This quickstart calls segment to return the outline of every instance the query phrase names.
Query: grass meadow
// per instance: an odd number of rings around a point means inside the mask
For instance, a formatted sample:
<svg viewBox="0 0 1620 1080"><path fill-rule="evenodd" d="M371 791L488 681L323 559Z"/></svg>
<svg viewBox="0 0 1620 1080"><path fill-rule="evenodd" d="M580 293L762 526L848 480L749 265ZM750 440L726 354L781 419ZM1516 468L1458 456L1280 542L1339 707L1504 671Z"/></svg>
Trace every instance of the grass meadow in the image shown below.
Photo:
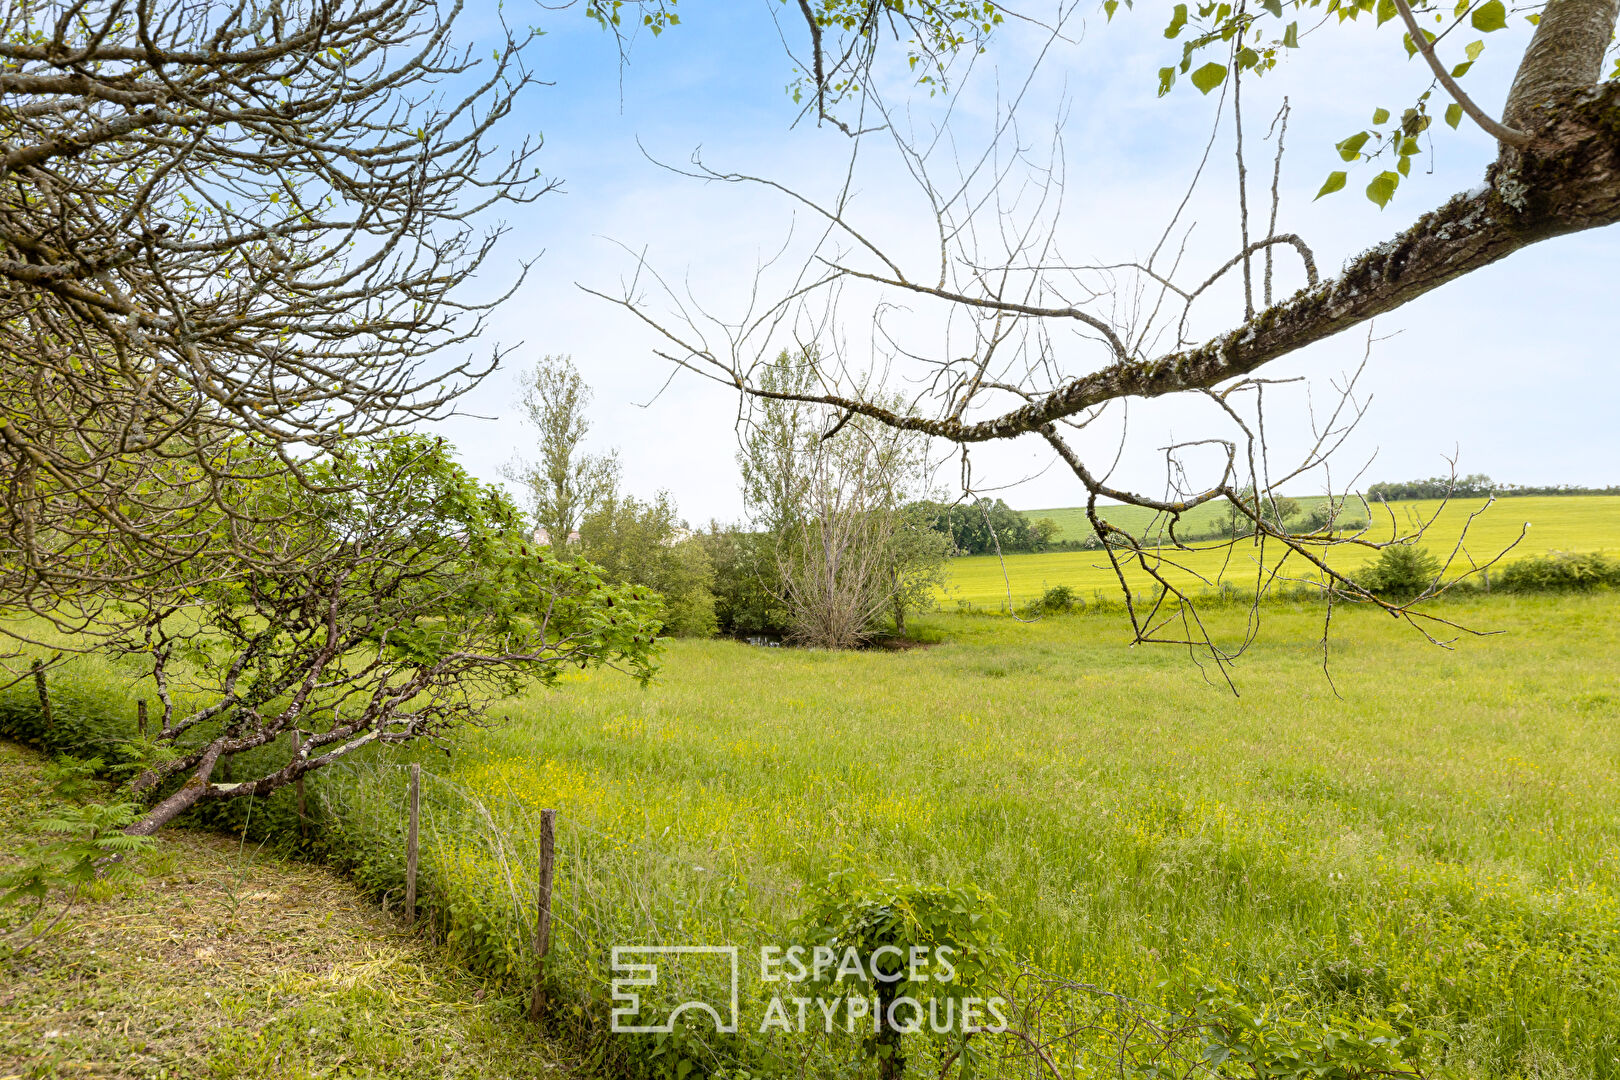
<svg viewBox="0 0 1620 1080"><path fill-rule="evenodd" d="M1268 602L1260 636L1235 668L1236 695L1172 647L1131 647L1123 615L1103 609L1030 621L948 611L917 619L918 649L843 652L753 647L727 640L669 640L660 675L646 690L614 672L579 672L502 704L489 726L465 731L449 746L354 760L310 779L313 828L302 840L288 791L215 809L212 820L337 862L394 911L403 897L406 760L424 766L421 895L430 926L459 962L517 994L532 975L539 811L559 811L554 947L547 966L555 1033L583 1049L582 1069L599 1074L687 1080L692 1076L856 1076L854 1042L757 1033L765 990L745 977L741 1033L688 1046L605 1034L614 945L737 945L746 959L762 944L785 944L831 871L988 892L1000 943L1026 967L1126 995L1161 1018L1209 984L1275 1015L1319 1024L1396 1015L1430 1032L1421 1063L1428 1076L1620 1079L1620 591L1574 595L1464 595L1435 605L1446 618L1494 633L1438 649L1402 623L1369 609L1342 605L1334 613L1330 684L1323 672L1321 603ZM84 658L51 675L56 745L88 755L133 727L134 699L152 692L116 666ZM1476 526L1479 545L1499 545L1532 520L1527 552L1620 548L1620 500L1503 499ZM1031 594L1056 583L1086 590L1089 553L1009 557ZM0 693L0 727L40 738L29 684ZM1245 636L1247 608L1217 605L1205 614L1218 641ZM678 972L669 993L713 984L714 972ZM913 1071L941 1072L940 1047ZM955 562L958 588L976 561Z"/></svg>
<svg viewBox="0 0 1620 1080"><path fill-rule="evenodd" d="M1527 522L1531 527L1507 558L1558 551L1620 551L1620 497L1610 496L1507 497L1497 500L1468 527L1464 549L1477 562L1486 562L1517 541ZM1001 560L992 555L954 558L941 602L948 607L959 602L981 609L999 610L1010 601L1015 607L1040 596L1048 588L1065 584L1083 598L1118 595L1120 585L1106 555L1101 550L1010 555ZM1435 518L1422 544L1444 560L1462 537L1470 515L1484 507L1486 501L1457 499L1443 505L1437 500L1402 502L1374 508L1368 539L1383 540L1410 532L1419 523ZM1260 549L1248 540L1229 547L1206 541L1193 546L1204 550L1174 553L1173 558L1191 572L1166 569L1166 574L1194 592L1218 580L1253 584L1263 564ZM1140 507L1109 506L1098 511L1104 519L1143 538L1156 536L1163 524ZM1028 511L1031 521L1048 516L1062 525L1061 539L1083 536L1089 527L1082 509ZM1333 549L1329 564L1353 570L1377 554L1361 547ZM1185 516L1182 532L1200 533L1213 527L1220 515L1208 504ZM1148 591L1155 582L1137 567L1126 574L1134 591ZM1283 565L1284 575L1305 576L1316 572L1293 557ZM1264 565L1276 566L1279 544L1266 546ZM1349 512L1361 517L1358 503Z"/></svg>
<svg viewBox="0 0 1620 1080"><path fill-rule="evenodd" d="M1322 676L1320 605L1278 605L1236 674L1239 696L1205 682L1183 652L1128 647L1118 616L1071 615L1033 622L948 614L926 621L936 647L854 653L758 648L727 641L671 641L661 677L645 691L610 673L583 673L511 703L504 722L465 737L453 755L422 757L429 779L423 855L428 894L453 945L487 969L525 972L537 810L560 810L555 979L603 995L608 947L618 945L783 942L811 884L841 864L989 891L1006 914L1003 944L1031 965L1154 1002L1183 985L1216 978L1309 1014L1375 1015L1404 1004L1438 1037L1427 1065L1461 1076L1620 1076L1620 596L1490 597L1450 603L1449 616L1501 632L1440 650L1389 618L1360 608L1337 613L1333 668L1339 697ZM404 785L397 766L351 769L322 784L323 798L350 842L373 851L361 874L396 881ZM1241 634L1242 611L1214 615L1228 635Z"/></svg>

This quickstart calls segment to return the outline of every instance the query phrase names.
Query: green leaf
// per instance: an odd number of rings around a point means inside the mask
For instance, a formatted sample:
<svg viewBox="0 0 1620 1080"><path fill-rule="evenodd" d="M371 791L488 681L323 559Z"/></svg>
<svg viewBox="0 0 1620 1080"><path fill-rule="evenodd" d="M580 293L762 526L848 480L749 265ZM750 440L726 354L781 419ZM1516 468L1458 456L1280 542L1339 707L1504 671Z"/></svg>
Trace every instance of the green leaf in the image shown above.
<svg viewBox="0 0 1620 1080"><path fill-rule="evenodd" d="M1275 17L1282 18L1283 10L1281 0L1263 0L1262 7Z"/></svg>
<svg viewBox="0 0 1620 1080"><path fill-rule="evenodd" d="M1158 93L1161 97L1169 92L1173 84L1176 72L1174 67L1162 67L1159 71L1159 88Z"/></svg>
<svg viewBox="0 0 1620 1080"><path fill-rule="evenodd" d="M1228 71L1225 65L1214 62L1209 62L1191 73L1191 80L1196 88L1206 95L1225 81Z"/></svg>
<svg viewBox="0 0 1620 1080"><path fill-rule="evenodd" d="M1172 18L1164 33L1165 38L1172 39L1177 37L1188 21L1188 9L1186 3L1176 5Z"/></svg>
<svg viewBox="0 0 1620 1080"><path fill-rule="evenodd" d="M1484 48L1485 44L1483 40L1477 40L1465 46L1465 54L1470 62L1477 60Z"/></svg>
<svg viewBox="0 0 1620 1080"><path fill-rule="evenodd" d="M1386 207L1393 195L1400 182L1400 176L1392 171L1386 171L1379 174L1368 186L1366 190L1367 197L1382 208Z"/></svg>
<svg viewBox="0 0 1620 1080"><path fill-rule="evenodd" d="M1454 66L1451 72L1453 78L1462 78L1472 66L1472 61L1465 61Z"/></svg>
<svg viewBox="0 0 1620 1080"><path fill-rule="evenodd" d="M1402 156L1398 159L1397 168L1402 176L1410 176L1411 160L1409 156Z"/></svg>
<svg viewBox="0 0 1620 1080"><path fill-rule="evenodd" d="M1388 109L1380 107L1374 111L1372 122L1376 125L1381 125L1387 122L1390 117L1390 113Z"/></svg>
<svg viewBox="0 0 1620 1080"><path fill-rule="evenodd" d="M1360 155L1361 148L1365 145L1370 137L1370 132L1362 131L1355 134L1336 144L1342 159L1347 162L1356 160Z"/></svg>
<svg viewBox="0 0 1620 1080"><path fill-rule="evenodd" d="M1377 9L1377 24L1381 26L1398 15L1398 8L1394 0L1378 0Z"/></svg>
<svg viewBox="0 0 1620 1080"><path fill-rule="evenodd" d="M1458 128L1461 119L1463 115L1463 110L1460 104L1453 103L1447 107L1444 117L1447 124L1454 129Z"/></svg>
<svg viewBox="0 0 1620 1080"><path fill-rule="evenodd" d="M1119 5L1119 0L1105 0L1104 7L1107 18L1110 22Z"/></svg>
<svg viewBox="0 0 1620 1080"><path fill-rule="evenodd" d="M1489 0L1473 12L1470 19L1471 25L1480 32L1492 32L1506 27L1506 9L1502 0Z"/></svg>
<svg viewBox="0 0 1620 1080"><path fill-rule="evenodd" d="M1299 48L1298 21L1289 23L1285 31L1283 38L1283 43L1286 48Z"/></svg>
<svg viewBox="0 0 1620 1080"><path fill-rule="evenodd" d="M1409 57L1416 55L1419 50L1414 43L1410 33L1403 36L1403 42ZM1420 28L1427 42L1431 44L1436 40L1436 35L1428 30Z"/></svg>
<svg viewBox="0 0 1620 1080"><path fill-rule="evenodd" d="M1347 173L1343 171L1335 171L1330 174L1315 198L1319 199L1324 196L1343 189L1346 185Z"/></svg>

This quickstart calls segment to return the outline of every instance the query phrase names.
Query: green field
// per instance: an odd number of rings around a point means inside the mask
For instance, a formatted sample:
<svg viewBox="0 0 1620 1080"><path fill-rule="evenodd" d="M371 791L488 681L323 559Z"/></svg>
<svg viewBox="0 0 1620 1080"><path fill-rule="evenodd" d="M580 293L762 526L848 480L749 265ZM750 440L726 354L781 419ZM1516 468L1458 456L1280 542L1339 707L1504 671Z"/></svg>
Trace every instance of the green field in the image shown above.
<svg viewBox="0 0 1620 1080"><path fill-rule="evenodd" d="M1469 527L1464 551L1482 563L1514 543L1526 522L1532 527L1508 558L1557 551L1620 550L1620 496L1565 496L1500 498ZM1097 592L1117 597L1120 584L1101 550L996 556L969 556L952 560L940 603L949 610L959 601L996 611L1010 598L1014 607L1037 597L1046 589L1065 584L1087 599ZM1169 576L1194 592L1220 580L1253 583L1261 566L1259 551L1251 541L1228 548L1208 543L1193 545L1207 550L1174 554L1191 572L1166 571ZM1422 544L1444 559L1456 545L1469 516L1484 505L1484 500L1452 500L1439 515ZM1390 503L1388 512L1375 507L1369 539L1386 539L1432 517L1441 504L1437 501ZM1151 536L1157 527L1152 514L1137 507L1109 506L1098 511L1107 520L1140 536ZM1082 509L1025 511L1031 521L1046 516L1058 521L1067 537L1082 535L1088 527ZM1343 548L1333 552L1332 565L1353 569L1374 555L1365 549ZM1193 532L1207 530L1219 515L1207 506L1183 518ZM1133 590L1149 590L1154 582L1138 568L1129 575ZM1311 570L1294 557L1283 567L1286 574L1303 576ZM1268 545L1266 565L1275 566L1276 544Z"/></svg>
<svg viewBox="0 0 1620 1080"><path fill-rule="evenodd" d="M810 883L843 862L940 883L983 886L1009 914L1004 942L1029 964L1153 1001L1177 983L1222 977L1311 1014L1374 1015L1403 1004L1440 1036L1430 1061L1463 1076L1620 1076L1620 596L1484 598L1450 604L1449 616L1504 632L1441 651L1389 618L1358 608L1337 616L1336 695L1321 675L1319 606L1278 606L1236 675L1241 698L1208 684L1177 650L1127 647L1118 618L1086 614L1026 624L992 618L936 615L924 628L945 643L915 651L843 653L755 648L727 641L671 641L663 675L645 691L612 674L584 673L513 703L507 721L470 736L453 756L430 755L424 866L450 942L483 968L522 978L532 900L536 811L561 810L556 978L588 1002L606 984L605 953L614 943L753 944L783 940ZM345 843L373 882L397 881L402 782L396 764L322 783ZM1219 632L1240 634L1240 613L1216 614Z"/></svg>

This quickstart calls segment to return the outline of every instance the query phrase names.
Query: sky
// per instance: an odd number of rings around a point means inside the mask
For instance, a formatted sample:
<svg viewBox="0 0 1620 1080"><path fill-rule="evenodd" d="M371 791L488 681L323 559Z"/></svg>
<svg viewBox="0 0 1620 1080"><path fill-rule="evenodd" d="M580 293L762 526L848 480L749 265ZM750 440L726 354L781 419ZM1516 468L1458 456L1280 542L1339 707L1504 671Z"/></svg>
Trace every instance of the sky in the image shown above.
<svg viewBox="0 0 1620 1080"><path fill-rule="evenodd" d="M628 61L581 9L502 8L508 21L526 13L545 31L526 55L546 85L528 92L498 138L543 137L539 163L561 190L502 214L506 235L471 290L504 288L530 262L524 283L491 317L481 346L510 348L506 363L463 399L462 414L438 425L477 476L498 482L502 465L533 451L518 405L517 372L543 354L569 354L593 390L591 449L619 451L625 492L645 496L667 489L690 522L741 518L734 390L675 369L652 352L658 340L634 315L581 289L615 292L643 259L692 304L725 320L749 310L750 297L786 288L811 232L808 216L778 191L695 180L674 170L699 153L711 167L776 179L813 198L832 199L849 169L850 139L799 117L786 89L794 73L781 36L799 31L779 0L683 0L680 27L632 41ZM1547 241L1455 282L1376 322L1268 365L1267 378L1303 380L1270 389L1269 427L1277 466L1308 448L1308 417L1335 398L1333 386L1366 360L1356 388L1368 403L1363 420L1334 457L1333 485L1444 474L1450 467L1515 483L1618 484L1613 289L1620 237L1611 230ZM1085 8L1055 46L1034 26L1011 25L967 74L947 128L960 157L971 160L998 119L997 103L1029 81L1016 116L1031 157L1063 167L1059 234L1065 259L1089 264L1141 260L1155 245L1203 153L1220 92L1204 97L1186 85L1159 99L1156 70L1179 59L1179 44L1163 38L1168 5L1140 4L1109 21ZM1455 193L1478 185L1495 147L1470 121L1434 140L1393 202L1382 211L1359 193L1381 166L1353 169L1345 192L1312 200L1325 177L1341 164L1332 144L1366 125L1376 105L1399 111L1429 84L1421 60L1408 60L1396 34L1359 27L1320 33L1261 80L1244 80L1251 202L1267 211L1274 143L1262 139L1284 95L1291 107L1280 185L1279 229L1304 236L1325 276ZM1165 444L1218 433L1208 403L1175 400L1135 404L1077 437L1077 447L1123 486L1162 493ZM930 217L893 152L879 138L861 149L850 215L922 279L938 272ZM1081 503L1084 491L1037 437L972 451L974 486L1025 510ZM1199 280L1237 250L1236 168L1229 128L1224 127L1181 224L1195 224L1183 264ZM850 296L826 329L905 388L908 367L872 345L872 306L895 296ZM1498 32L1467 83L1487 110L1498 110L1526 31ZM926 357L948 346L939 312L911 303L893 318L902 346ZM1204 335L1234 327L1235 276L1197 307L1193 325ZM911 95L913 123L938 123L943 101ZM1090 346L1070 335L1057 346L1075 370L1084 370ZM936 484L959 491L959 468L942 445ZM1279 255L1279 281L1287 291L1303 283L1295 262ZM1290 495L1319 493L1325 479L1317 474L1283 486ZM463 34L488 35L494 9L476 11ZM879 83L890 102L907 97L901 78ZM640 283L655 312L669 313L644 274ZM760 264L787 251L758 281ZM1461 35L1441 47L1461 53Z"/></svg>

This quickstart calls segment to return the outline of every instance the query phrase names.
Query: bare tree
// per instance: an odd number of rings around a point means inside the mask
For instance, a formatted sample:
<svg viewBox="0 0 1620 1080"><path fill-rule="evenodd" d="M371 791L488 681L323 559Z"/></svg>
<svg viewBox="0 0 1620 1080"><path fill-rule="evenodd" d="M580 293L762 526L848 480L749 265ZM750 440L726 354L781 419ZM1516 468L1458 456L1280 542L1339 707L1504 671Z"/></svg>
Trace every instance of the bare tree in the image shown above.
<svg viewBox="0 0 1620 1080"><path fill-rule="evenodd" d="M547 356L540 359L532 370L521 373L522 405L536 434L537 462L516 461L503 470L507 478L521 485L527 498L532 519L544 535L541 541L560 553L566 549L583 519L612 498L617 488L619 469L615 451L601 455L585 454L580 448L591 426L585 412L591 399L590 389L567 356Z"/></svg>
<svg viewBox="0 0 1620 1080"><path fill-rule="evenodd" d="M0 603L78 631L116 618L108 602L126 590L225 573L210 552L251 564L277 554L247 546L215 519L242 516L230 490L360 439L447 413L458 395L499 359L461 356L499 296L468 297L458 286L482 267L501 231L485 212L546 192L531 161L539 143L523 140L497 151L490 137L532 79L519 56L529 34L497 31L476 53L451 38L461 7L424 0L251 0L228 6L205 0L86 0L70 3L8 2L0 13L0 440Z"/></svg>
<svg viewBox="0 0 1620 1080"><path fill-rule="evenodd" d="M1261 73L1298 35L1292 26L1262 43L1263 20L1331 10L1309 1L1205 11L1183 52L1183 72L1200 53L1216 55L1191 80L1201 91L1222 93L1208 148L1194 161L1194 188L1211 176L1209 148L1226 132L1237 164L1233 250L1213 266L1193 268L1186 254L1185 201L1142 246L1150 255L1107 264L1066 258L1058 225L1065 179L1060 129L1049 157L1038 160L1018 123L1022 89L1005 96L983 152L964 153L951 126L950 97L933 127L884 98L875 63L882 39L858 13L880 18L880 4L824 0L803 6L820 103L838 96L853 143L847 181L823 199L769 178L711 168L698 157L684 171L704 181L758 186L821 222L813 249L780 286L760 282L746 311L714 317L644 263L617 293L589 290L631 311L663 338L660 356L757 400L794 400L957 444L966 491L973 491L969 451L978 444L1027 437L1042 441L1084 489L1089 520L1118 578L1137 640L1184 644L1222 668L1253 639L1254 619L1235 646L1216 645L1198 614L1195 591L1214 584L1186 554L1206 548L1176 535L1182 516L1206 503L1223 500L1247 518L1249 576L1256 601L1281 583L1308 576L1335 598L1378 605L1420 627L1450 624L1419 606L1501 553L1475 559L1460 541L1429 588L1402 602L1374 596L1344 573L1330 549L1414 544L1427 528L1291 529L1276 504L1279 488L1309 475L1330 481L1329 460L1364 412L1354 372L1336 387L1336 404L1313 416L1306 446L1284 463L1266 434L1265 404L1282 390L1254 373L1269 362L1370 320L1535 242L1620 221L1620 83L1599 81L1617 18L1616 0L1549 0L1540 15L1500 120L1482 124L1502 146L1481 188L1453 197L1410 228L1350 261L1336 277L1323 278L1310 244L1277 224L1285 110L1272 122L1278 145L1267 225L1250 209L1242 95L1244 72ZM1109 481L1116 452L1088 462L1076 435L1129 402L1184 394L1206 405L1210 433L1165 446L1166 481L1161 493L1128 490ZM856 155L870 153L885 144L915 182L918 202L932 218L932 252L917 260L883 243L856 215ZM817 345L802 388L768 387L761 375L782 338ZM877 369L841 349L853 296L869 299ZM1484 116L1435 59L1436 41L1420 32L1413 40L1462 115ZM1106 520L1110 501L1149 508L1158 515L1151 535L1136 535ZM917 344L893 316L900 304L916 308L945 338ZM1404 171L1428 116L1419 102L1392 144ZM1235 296L1229 329L1206 339L1192 336L1221 296ZM900 408L884 399L878 374L901 366L911 390ZM1067 4L1049 31L1049 47L1066 40L1076 7ZM1430 5L1418 9L1427 19L1471 17ZM1174 65L1160 74L1166 90L1176 79ZM1131 575L1158 586L1144 596ZM1389 14L1412 18L1406 0Z"/></svg>
<svg viewBox="0 0 1620 1080"><path fill-rule="evenodd" d="M781 538L778 554L784 601L790 613L792 636L803 644L826 648L851 648L867 640L891 599L891 568L889 553L900 518L886 502L880 475L868 459L868 443L855 439L840 442L837 451L814 454L808 468L807 502L794 529Z"/></svg>
<svg viewBox="0 0 1620 1080"><path fill-rule="evenodd" d="M757 409L744 460L744 475L765 481L777 552L780 597L788 611L793 637L809 645L832 648L852 648L874 637L883 615L892 615L898 632L904 633L906 612L921 606L939 583L949 541L906 504L926 492L926 440L864 419L842 425L829 410L792 401L770 400ZM792 482L784 484L771 470L779 463Z"/></svg>

